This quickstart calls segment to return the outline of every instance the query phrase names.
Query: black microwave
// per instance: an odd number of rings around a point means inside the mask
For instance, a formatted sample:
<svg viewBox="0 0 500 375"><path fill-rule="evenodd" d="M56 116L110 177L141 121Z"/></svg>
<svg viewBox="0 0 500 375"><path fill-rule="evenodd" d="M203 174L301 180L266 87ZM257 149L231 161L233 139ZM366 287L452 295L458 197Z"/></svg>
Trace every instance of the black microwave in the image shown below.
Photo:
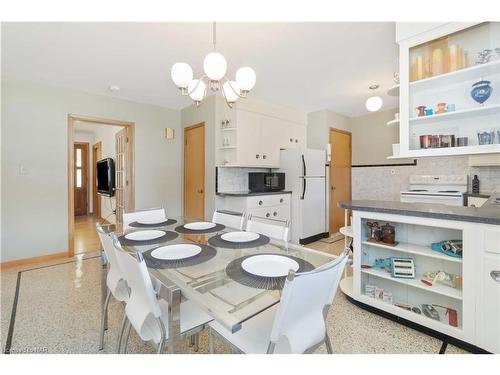
<svg viewBox="0 0 500 375"><path fill-rule="evenodd" d="M249 172L249 190L252 192L280 191L285 189L285 173L277 173L255 172Z"/></svg>

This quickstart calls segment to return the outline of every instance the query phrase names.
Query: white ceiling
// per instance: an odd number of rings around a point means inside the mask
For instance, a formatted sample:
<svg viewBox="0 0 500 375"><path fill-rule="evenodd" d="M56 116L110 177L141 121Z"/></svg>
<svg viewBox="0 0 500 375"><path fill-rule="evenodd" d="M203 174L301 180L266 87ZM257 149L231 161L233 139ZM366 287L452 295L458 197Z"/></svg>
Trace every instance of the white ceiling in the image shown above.
<svg viewBox="0 0 500 375"><path fill-rule="evenodd" d="M77 89L177 109L192 104L189 99L181 96L170 78L170 67L177 61L188 62L193 68L196 76L202 75L202 64L205 54L211 50L211 23L2 23L2 75ZM381 86L380 93L384 100L384 109L397 107L397 100L384 94L393 83L392 75L397 66L397 49L394 23L335 23L218 23L217 43L218 51L224 54L228 62L228 75L233 77L237 68L246 65L253 67L257 74L257 83L251 95L308 111L327 109L350 116L367 114L364 103L369 94L368 85L376 83ZM108 90L110 85L117 85L122 88L117 94Z"/></svg>

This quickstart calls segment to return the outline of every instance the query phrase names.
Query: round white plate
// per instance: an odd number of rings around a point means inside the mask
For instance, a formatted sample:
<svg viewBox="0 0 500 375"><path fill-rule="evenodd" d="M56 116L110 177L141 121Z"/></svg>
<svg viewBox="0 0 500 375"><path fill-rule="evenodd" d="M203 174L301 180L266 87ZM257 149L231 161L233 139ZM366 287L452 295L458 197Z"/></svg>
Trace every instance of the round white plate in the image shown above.
<svg viewBox="0 0 500 375"><path fill-rule="evenodd" d="M160 218L162 219L156 218L143 218L136 221L140 224L150 225L163 223L164 222L168 220L165 218Z"/></svg>
<svg viewBox="0 0 500 375"><path fill-rule="evenodd" d="M211 222L194 222L183 225L185 228L191 230L205 230L213 228L217 225L216 224Z"/></svg>
<svg viewBox="0 0 500 375"><path fill-rule="evenodd" d="M250 242L258 239L261 236L257 233L241 231L235 231L237 232L232 232L226 233L222 235L221 236L222 239L229 242L241 243L246 242Z"/></svg>
<svg viewBox="0 0 500 375"><path fill-rule="evenodd" d="M176 260L188 258L199 254L202 250L200 246L188 244L177 244L173 245L169 245L160 247L156 249L151 252L151 256L157 259L166 260Z"/></svg>
<svg viewBox="0 0 500 375"><path fill-rule="evenodd" d="M143 241L155 239L165 235L166 231L156 230L141 230L143 231L138 231L132 232L126 235L125 234L125 238L130 240L137 241Z"/></svg>
<svg viewBox="0 0 500 375"><path fill-rule="evenodd" d="M254 275L265 277L280 277L287 276L290 269L297 271L299 268L299 264L294 260L285 256L268 254L261 255L256 255L245 259L241 265L245 271Z"/></svg>

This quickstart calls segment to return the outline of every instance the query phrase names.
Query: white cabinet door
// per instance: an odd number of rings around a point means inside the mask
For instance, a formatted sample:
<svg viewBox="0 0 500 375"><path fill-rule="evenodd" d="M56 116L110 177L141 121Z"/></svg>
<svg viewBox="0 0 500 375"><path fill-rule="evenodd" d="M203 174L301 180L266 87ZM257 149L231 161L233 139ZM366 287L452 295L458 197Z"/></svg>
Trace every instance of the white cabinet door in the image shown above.
<svg viewBox="0 0 500 375"><path fill-rule="evenodd" d="M478 346L494 353L500 353L500 261L500 254L484 253L483 264L481 271L481 275L478 275L480 280L480 296L477 311L478 312L476 321L478 338Z"/></svg>
<svg viewBox="0 0 500 375"><path fill-rule="evenodd" d="M262 135L261 129L262 129L261 123L262 119L261 115L251 112L241 110L237 110L237 156L237 165L257 166L262 165L261 141Z"/></svg>
<svg viewBox="0 0 500 375"><path fill-rule="evenodd" d="M283 137L283 129L280 120L267 116L262 115L261 130L260 149L262 156L261 161L262 165L275 167L279 166L281 142L280 141Z"/></svg>

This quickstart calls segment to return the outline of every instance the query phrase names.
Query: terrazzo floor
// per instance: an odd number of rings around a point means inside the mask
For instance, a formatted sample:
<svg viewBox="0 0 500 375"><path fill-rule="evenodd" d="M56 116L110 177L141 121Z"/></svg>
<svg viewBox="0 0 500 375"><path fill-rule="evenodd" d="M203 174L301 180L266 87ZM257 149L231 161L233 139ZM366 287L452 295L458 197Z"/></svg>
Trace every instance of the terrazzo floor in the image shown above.
<svg viewBox="0 0 500 375"><path fill-rule="evenodd" d="M105 345L103 351L98 351L100 316L100 260L97 252L77 255L74 260L21 269L2 270L1 279L1 334L2 352L9 348L11 353L115 353L117 337L123 313L123 306L115 301L110 302L109 327L105 337ZM435 354L439 352L442 342L417 331L361 309L347 301L343 293L339 291L328 316L328 330L335 353L387 354L394 353L426 353ZM142 342L132 330L128 347L128 353L155 353L154 348ZM333 244L316 244L310 246L320 250L336 253L342 248L343 240ZM208 353L207 332L203 331L200 337L200 347L198 353ZM215 340L215 353L230 353L230 349L222 342ZM462 350L449 344L445 353L467 353ZM14 304L16 285L19 281L17 304ZM195 353L185 342L184 352ZM317 349L316 353L327 353L323 346ZM12 311L15 305L15 318L12 323Z"/></svg>

